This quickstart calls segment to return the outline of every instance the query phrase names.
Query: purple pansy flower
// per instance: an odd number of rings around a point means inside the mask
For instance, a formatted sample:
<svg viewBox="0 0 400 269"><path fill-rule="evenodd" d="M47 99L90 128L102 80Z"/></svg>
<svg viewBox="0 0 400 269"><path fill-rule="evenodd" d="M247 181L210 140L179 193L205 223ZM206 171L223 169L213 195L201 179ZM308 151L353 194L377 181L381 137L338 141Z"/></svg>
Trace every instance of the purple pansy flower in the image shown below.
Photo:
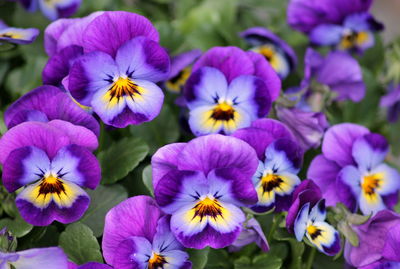
<svg viewBox="0 0 400 269"><path fill-rule="evenodd" d="M395 268L399 268L400 264L400 217L397 213L387 210L383 210L379 212L364 224L352 227L357 233L360 244L356 247L346 242L344 256L347 262L351 265L358 268L363 269Z"/></svg>
<svg viewBox="0 0 400 269"><path fill-rule="evenodd" d="M6 253L0 252L0 268L5 269L12 268L9 266L13 266L13 268L22 269L41 269L45 268L60 269L64 269L68 268L67 256L66 255L61 248L55 247L50 247L48 248L38 248L15 252Z"/></svg>
<svg viewBox="0 0 400 269"><path fill-rule="evenodd" d="M99 163L91 151L98 147L97 138L93 132L81 126L76 126L68 122L58 120L54 120L47 123L37 122L24 122L12 128L4 134L0 141L0 162L3 166L2 178L4 187L10 192L14 192L20 188L25 187L17 194L16 205L21 215L28 223L38 226L47 226L55 220L64 223L68 223L76 221L82 216L88 207L90 198L81 187L95 189L99 183L101 175Z"/></svg>
<svg viewBox="0 0 400 269"><path fill-rule="evenodd" d="M182 53L176 56L171 59L171 69L169 75L165 84L166 89L174 93L180 93L183 89L184 85L191 74L192 69L191 65L195 62L195 60L201 56L202 52L198 48L190 51Z"/></svg>
<svg viewBox="0 0 400 269"><path fill-rule="evenodd" d="M184 95L186 103L190 111L189 122L190 127L193 133L198 136L213 133L230 134L238 129L250 126L251 122L259 118L265 117L268 113L271 106L271 100L275 100L279 96L280 84L279 78L275 72L265 59L259 54L252 52L245 52L238 48L234 47L215 47L207 52L197 61L193 67L193 71L186 84L184 91Z"/></svg>
<svg viewBox="0 0 400 269"><path fill-rule="evenodd" d="M158 207L153 199L147 196L138 196L128 199L113 208L107 213L105 223L102 247L103 247L103 254L106 262L116 268L122 269L139 268L163 268L166 266L173 268L191 268L191 263L187 260L189 256L183 249L182 245L177 241L171 232L169 224L170 217L164 215Z"/></svg>
<svg viewBox="0 0 400 269"><path fill-rule="evenodd" d="M344 50L351 50L362 51L370 47L374 44L373 32L378 31L383 29L383 25L375 20L368 12L373 0L339 0L335 1L329 0L291 0L288 6L287 13L288 24L295 29L303 32L309 35L311 42L318 45L331 45Z"/></svg>
<svg viewBox="0 0 400 269"><path fill-rule="evenodd" d="M400 84L395 87L392 85L389 86L389 91L386 95L381 98L380 102L380 106L382 107L386 107L387 109L387 115L388 121L392 123L396 122L399 118L400 112Z"/></svg>
<svg viewBox="0 0 400 269"><path fill-rule="evenodd" d="M246 221L243 229L237 239L233 242L231 246L229 246L229 251L235 252L240 250L243 247L252 243L256 243L261 249L264 252L268 252L270 248L267 240L261 227L259 223L255 218L252 218Z"/></svg>
<svg viewBox="0 0 400 269"><path fill-rule="evenodd" d="M310 165L308 172L308 177L316 182L320 187L329 206L334 206L338 202L344 203L350 210L355 211L359 208L363 214L370 214L386 208L391 209L397 203L400 186L400 176L396 169L392 168L383 162L388 152L388 145L386 139L382 136L378 134L370 133L368 129L359 125L347 123L342 123L329 128L325 134L322 146L322 154L317 156Z"/></svg>
<svg viewBox="0 0 400 269"><path fill-rule="evenodd" d="M304 79L302 82L302 88L312 88L313 79L318 83L328 87L332 91L336 92L337 94L336 100L345 100L349 99L355 102L362 100L364 98L366 89L363 79L361 67L357 61L347 53L337 51L335 52L331 52L325 57L322 56L317 52L308 47L305 58L305 72Z"/></svg>
<svg viewBox="0 0 400 269"><path fill-rule="evenodd" d="M29 28L25 29L23 28L16 28L7 26L1 19L0 21L0 45L5 42L19 44L28 44L34 42L39 34L40 33L38 29L34 28Z"/></svg>
<svg viewBox="0 0 400 269"><path fill-rule="evenodd" d="M27 121L33 121L46 122L57 119L70 122L75 125L79 125L87 128L98 136L99 134L99 124L96 119L81 108L64 92L58 88L53 86L41 86L26 94L11 105L5 112L4 118L6 126L10 128Z"/></svg>
<svg viewBox="0 0 400 269"><path fill-rule="evenodd" d="M262 27L252 27L240 33L240 36L245 39L248 44L252 46L251 50L261 54L266 58L274 69L282 79L286 78L295 68L297 64L297 58L295 53L291 47L284 41L267 29Z"/></svg>
<svg viewBox="0 0 400 269"><path fill-rule="evenodd" d="M297 240L302 241L305 236L319 251L331 256L336 255L340 250L340 239L339 234L334 227L329 224L325 221L326 215L325 200L321 199L317 204L312 207L310 202L305 203L298 213L294 223L294 232Z"/></svg>
<svg viewBox="0 0 400 269"><path fill-rule="evenodd" d="M69 17L73 15L77 11L81 4L81 0L59 0L55 1L41 0L18 0L24 8L30 12L35 12L39 8L44 15L50 20L55 20L59 18Z"/></svg>
<svg viewBox="0 0 400 269"><path fill-rule="evenodd" d="M297 108L291 108L277 107L277 115L280 120L290 129L297 139L300 145L305 151L311 148L317 148L320 146L325 130L329 125L325 116L322 112L317 112L305 111L301 109Z"/></svg>
<svg viewBox="0 0 400 269"><path fill-rule="evenodd" d="M257 194L250 179L256 171L258 162L256 152L246 143L237 138L214 134L196 138L187 143L178 143L165 146L158 150L152 158L153 180L155 198L159 206L164 212L171 215L171 230L180 242L186 247L199 249L209 246L216 248L223 248L233 243L240 234L245 217L244 213L240 210L239 206L251 206L257 202Z"/></svg>
<svg viewBox="0 0 400 269"><path fill-rule="evenodd" d="M291 196L296 186L301 183L297 174L300 170L302 162L303 152L294 139L292 134L285 125L275 120L267 119L260 119L253 122L251 127L240 129L235 132L233 136L246 142L256 150L258 156L259 162L257 170L252 178L253 184L258 196L258 203L250 208L256 212L265 212L274 208L278 212L287 210L290 206Z"/></svg>

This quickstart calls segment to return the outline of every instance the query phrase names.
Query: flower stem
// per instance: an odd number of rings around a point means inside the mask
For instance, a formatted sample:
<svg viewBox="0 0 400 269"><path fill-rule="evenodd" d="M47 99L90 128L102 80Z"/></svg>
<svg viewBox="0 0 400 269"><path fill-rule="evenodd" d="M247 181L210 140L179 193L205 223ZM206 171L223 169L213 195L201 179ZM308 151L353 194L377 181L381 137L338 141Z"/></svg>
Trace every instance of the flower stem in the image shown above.
<svg viewBox="0 0 400 269"><path fill-rule="evenodd" d="M316 253L316 248L311 248L311 250L308 256L306 265L305 269L312 269L312 267Z"/></svg>
<svg viewBox="0 0 400 269"><path fill-rule="evenodd" d="M271 242L272 238L274 234L274 233L279 225L280 222L282 217L282 214L278 214L278 216L277 214L273 221L272 226L268 234L267 239L268 242Z"/></svg>

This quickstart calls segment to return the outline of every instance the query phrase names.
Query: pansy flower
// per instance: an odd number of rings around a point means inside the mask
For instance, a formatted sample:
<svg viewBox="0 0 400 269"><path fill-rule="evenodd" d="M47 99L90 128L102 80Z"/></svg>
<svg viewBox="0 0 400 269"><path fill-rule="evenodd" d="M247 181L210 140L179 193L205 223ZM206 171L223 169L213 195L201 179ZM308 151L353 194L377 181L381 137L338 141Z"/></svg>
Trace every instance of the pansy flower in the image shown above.
<svg viewBox="0 0 400 269"><path fill-rule="evenodd" d="M363 81L363 76L361 67L357 61L347 53L338 51L329 53L326 57L324 57L314 50L308 47L305 57L305 71L304 78L302 82L302 87L311 90L318 84L323 87L327 87L336 94L335 100L341 101L344 100L351 100L355 102L359 102L365 97L366 87Z"/></svg>
<svg viewBox="0 0 400 269"><path fill-rule="evenodd" d="M256 243L260 248L263 252L268 252L270 249L268 242L260 225L260 224L255 218L251 218L244 223L244 227L242 231L236 240L229 247L229 251L236 252L236 251L240 251L243 247L252 243Z"/></svg>
<svg viewBox="0 0 400 269"><path fill-rule="evenodd" d="M214 133L230 134L237 129L250 126L251 122L259 118L265 117L268 113L271 106L271 101L276 99L279 95L280 85L280 81L275 72L266 60L259 54L252 52L245 52L235 47L215 47L207 52L197 61L193 67L193 72L186 84L184 91L184 95L186 103L190 111L189 122L190 127L193 133L198 136Z"/></svg>
<svg viewBox="0 0 400 269"><path fill-rule="evenodd" d="M34 42L39 34L40 33L38 29L34 28L26 28L28 29L20 28L16 28L7 26L1 19L0 21L0 45L3 43L25 44L28 44Z"/></svg>
<svg viewBox="0 0 400 269"><path fill-rule="evenodd" d="M201 50L197 49L185 52L173 57L171 60L171 69L169 75L165 84L166 89L174 93L180 93L183 89L184 85L191 74L192 68L191 66L195 61L202 54Z"/></svg>
<svg viewBox="0 0 400 269"><path fill-rule="evenodd" d="M279 212L289 209L291 200L291 196L296 186L301 182L297 175L301 166L303 154L302 150L295 141L292 134L285 125L275 120L267 119L260 119L253 122L251 127L241 129L235 132L233 136L241 139L246 142L256 150L258 156L259 162L257 170L253 176L252 181L258 196L258 201L256 205L251 207L255 212L265 212L274 208Z"/></svg>
<svg viewBox="0 0 400 269"><path fill-rule="evenodd" d="M199 249L209 246L213 248L223 248L233 243L238 237L242 229L242 225L246 219L244 213L240 210L239 206L251 206L257 202L257 195L251 180L257 168L257 157L255 151L246 143L237 138L214 134L196 138L187 143L178 143L165 146L158 150L152 158L153 180L154 192L157 203L164 212L171 215L171 229L178 240L186 247Z"/></svg>
<svg viewBox="0 0 400 269"><path fill-rule="evenodd" d="M48 248L37 248L25 250L23 251L6 253L0 252L0 268L5 269L11 268L22 269L41 269L45 268L60 269L64 269L68 268L67 256L60 247L50 247Z"/></svg>
<svg viewBox="0 0 400 269"><path fill-rule="evenodd" d="M265 57L269 62L274 69L282 79L286 78L295 68L297 64L297 58L295 53L291 47L287 43L281 39L276 35L267 29L262 27L252 27L240 33L240 36L251 46L251 50L255 52L259 53Z"/></svg>
<svg viewBox="0 0 400 269"><path fill-rule="evenodd" d="M370 47L374 44L374 37L372 33L383 29L383 25L376 21L368 11L372 5L372 0L354 0L350 1L346 0L339 0L335 1L329 0L321 0L317 1L311 0L290 0L287 11L287 17L289 25L297 30L308 34L312 43L319 45L330 45L343 50L351 50L362 51Z"/></svg>
<svg viewBox="0 0 400 269"><path fill-rule="evenodd" d="M187 260L189 256L183 249L182 245L177 241L171 232L169 222L169 216L165 216L158 207L153 199L147 196L137 196L128 199L111 209L106 215L103 239L102 245L104 257L107 263L118 269L143 268L191 268L191 263Z"/></svg>
<svg viewBox="0 0 400 269"><path fill-rule="evenodd" d="M310 201L302 206L295 220L294 227L295 236L298 241L302 241L305 236L319 251L331 256L336 255L340 250L340 239L339 234L334 227L329 224L325 221L326 217L325 201L322 198L315 206L311 207Z"/></svg>
<svg viewBox="0 0 400 269"><path fill-rule="evenodd" d="M350 210L355 211L359 208L363 214L367 214L375 213L386 208L391 209L397 203L400 186L400 174L393 168L383 162L389 150L387 142L385 138L378 134L370 133L367 128L355 124L343 123L329 128L325 135L322 145L322 154L317 156L310 165L308 172L308 177L312 179L320 186L328 205L334 206L337 202L343 202Z"/></svg>
<svg viewBox="0 0 400 269"><path fill-rule="evenodd" d="M4 134L0 141L0 162L3 166L2 182L7 191L14 192L22 187L21 191L17 194L16 205L22 217L29 223L36 226L47 226L55 220L64 223L68 223L76 221L83 215L89 205L90 199L88 195L81 187L95 189L99 183L101 175L99 163L91 151L98 147L97 138L93 132L81 126L77 126L65 121L54 120L46 123L40 122L24 122L12 128Z"/></svg>
<svg viewBox="0 0 400 269"><path fill-rule="evenodd" d="M94 134L99 135L99 124L96 119L81 108L63 91L56 87L47 85L45 86L41 86L27 93L15 102L5 111L4 116L5 124L9 129L21 123L28 121L33 121L46 122L57 119L67 121L75 125L79 125L85 127L93 132Z"/></svg>
<svg viewBox="0 0 400 269"><path fill-rule="evenodd" d="M383 107L387 108L387 118L389 122L393 123L398 121L400 114L400 84L396 86L395 87L392 83L388 88L389 88L389 90L387 94L381 98L380 102L380 106Z"/></svg>
<svg viewBox="0 0 400 269"><path fill-rule="evenodd" d="M30 12L34 12L39 8L43 14L50 20L55 20L59 18L63 18L72 16L76 12L80 6L82 0L56 0L58 1L50 0L17 0L24 8Z"/></svg>

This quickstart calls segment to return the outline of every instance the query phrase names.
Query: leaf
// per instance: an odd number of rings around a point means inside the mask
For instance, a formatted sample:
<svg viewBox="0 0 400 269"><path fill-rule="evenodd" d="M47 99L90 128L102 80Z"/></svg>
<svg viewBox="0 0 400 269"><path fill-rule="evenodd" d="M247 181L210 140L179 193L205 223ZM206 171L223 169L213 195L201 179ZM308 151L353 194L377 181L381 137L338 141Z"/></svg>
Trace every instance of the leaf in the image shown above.
<svg viewBox="0 0 400 269"><path fill-rule="evenodd" d="M338 229L345 237L352 246L357 247L359 244L359 239L357 234L348 223L344 221L340 221L338 224Z"/></svg>
<svg viewBox="0 0 400 269"><path fill-rule="evenodd" d="M136 168L139 163L145 158L149 151L148 146L139 138L124 138L114 143L107 149L102 151L98 154L98 158L100 162L102 170L102 184L110 184L114 183L128 175L129 172Z"/></svg>
<svg viewBox="0 0 400 269"><path fill-rule="evenodd" d="M189 259L192 263L192 269L201 269L205 268L206 265L208 260L208 255L210 250L208 247L200 250L194 249L188 249L187 251L190 256Z"/></svg>
<svg viewBox="0 0 400 269"><path fill-rule="evenodd" d="M291 251L290 250L291 256L291 260L289 268L292 269L296 269L301 268L302 262L302 256L305 250L304 243L300 242L297 241L294 237L294 235L289 234L286 230L282 229L277 229L274 234L274 238L279 241L283 241L289 243Z"/></svg>
<svg viewBox="0 0 400 269"><path fill-rule="evenodd" d="M16 238L22 237L26 235L33 229L32 225L24 221L18 212L18 214L15 218L15 219L8 218L2 219L0 221L0 230L6 226L7 230L11 232L13 236L18 237Z"/></svg>
<svg viewBox="0 0 400 269"><path fill-rule="evenodd" d="M59 244L64 251L68 256L70 260L78 264L83 264L87 262L94 261L102 263L103 261L98 241L89 227L79 222L77 222L67 226L66 230L60 234Z"/></svg>
<svg viewBox="0 0 400 269"><path fill-rule="evenodd" d="M283 262L282 259L276 256L269 253L265 253L257 256L253 259L253 264L252 268L269 269L277 269L281 268Z"/></svg>
<svg viewBox="0 0 400 269"><path fill-rule="evenodd" d="M103 234L105 216L110 209L124 200L128 197L127 191L122 186L117 184L117 185L108 186L104 186L100 185L94 190L88 190L88 194L89 194L91 198L91 202L89 208L84 215L80 221L90 227L93 232L94 236L99 237Z"/></svg>
<svg viewBox="0 0 400 269"><path fill-rule="evenodd" d="M144 184L148 190L151 195L154 196L154 193L152 179L152 169L150 164L143 169L142 175L142 179Z"/></svg>
<svg viewBox="0 0 400 269"><path fill-rule="evenodd" d="M179 126L177 121L177 117L172 111L168 105L164 105L162 110L159 115L153 121L145 123L141 125L133 126L129 127L131 132L134 137L140 137L146 141L150 148L150 153L154 153L157 149L167 144L172 143L177 141L179 137Z"/></svg>

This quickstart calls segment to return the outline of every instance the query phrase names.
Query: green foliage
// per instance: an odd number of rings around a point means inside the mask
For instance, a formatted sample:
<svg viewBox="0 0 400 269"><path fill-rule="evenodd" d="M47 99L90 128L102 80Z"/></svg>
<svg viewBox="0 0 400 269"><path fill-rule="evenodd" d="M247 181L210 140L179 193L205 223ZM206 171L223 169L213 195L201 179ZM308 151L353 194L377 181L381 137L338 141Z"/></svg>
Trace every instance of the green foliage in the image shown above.
<svg viewBox="0 0 400 269"><path fill-rule="evenodd" d="M189 260L192 262L192 268L195 269L204 269L207 264L208 259L208 255L210 250L209 248L205 248L201 250L190 249L189 248L188 253L190 256Z"/></svg>
<svg viewBox="0 0 400 269"><path fill-rule="evenodd" d="M147 165L143 170L142 175L142 179L144 184L148 190L151 195L154 196L154 192L152 180L152 174L151 165Z"/></svg>
<svg viewBox="0 0 400 269"><path fill-rule="evenodd" d="M84 224L78 222L68 225L65 231L61 233L59 240L59 244L67 255L70 260L78 264L82 264L91 261L103 262L99 244L91 229Z"/></svg>
<svg viewBox="0 0 400 269"><path fill-rule="evenodd" d="M33 226L24 221L21 216L18 213L15 218L6 218L0 219L0 230L5 227L6 227L8 231L10 231L12 235L18 238L18 237L22 237L26 235L32 230Z"/></svg>

